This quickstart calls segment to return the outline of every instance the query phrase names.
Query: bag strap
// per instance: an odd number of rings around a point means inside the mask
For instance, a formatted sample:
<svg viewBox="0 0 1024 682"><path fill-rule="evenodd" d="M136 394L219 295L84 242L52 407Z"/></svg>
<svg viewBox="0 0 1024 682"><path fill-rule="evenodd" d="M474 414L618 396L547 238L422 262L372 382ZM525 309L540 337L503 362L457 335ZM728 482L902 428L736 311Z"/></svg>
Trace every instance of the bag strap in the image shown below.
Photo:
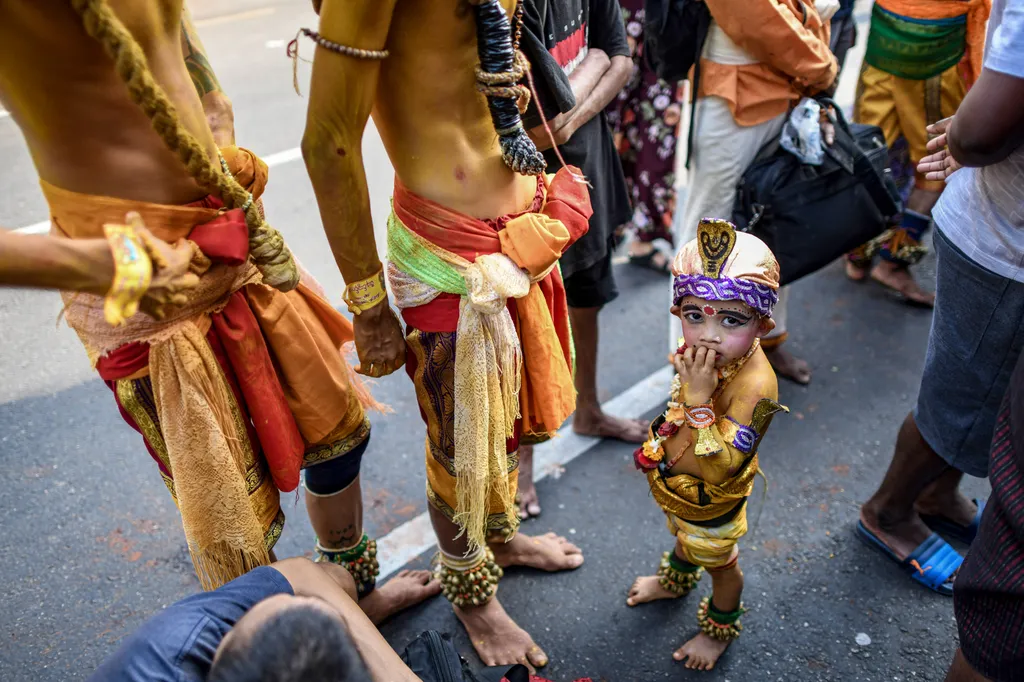
<svg viewBox="0 0 1024 682"><path fill-rule="evenodd" d="M886 186L883 178L857 142L842 110L830 97L818 97L817 99L820 103L830 107L835 114L835 121L849 137L853 143L851 147L851 155L854 161L855 168L859 166L868 172L862 174L864 185L876 206L884 215L890 216L900 212L900 207L893 198Z"/></svg>
<svg viewBox="0 0 1024 682"><path fill-rule="evenodd" d="M694 76L691 83L691 110L690 123L687 138L687 147L684 167L689 171L692 156L696 124L696 116L701 69L701 58L705 41L710 28L710 10L705 9L700 18L697 33L698 37L695 48L694 69Z"/></svg>

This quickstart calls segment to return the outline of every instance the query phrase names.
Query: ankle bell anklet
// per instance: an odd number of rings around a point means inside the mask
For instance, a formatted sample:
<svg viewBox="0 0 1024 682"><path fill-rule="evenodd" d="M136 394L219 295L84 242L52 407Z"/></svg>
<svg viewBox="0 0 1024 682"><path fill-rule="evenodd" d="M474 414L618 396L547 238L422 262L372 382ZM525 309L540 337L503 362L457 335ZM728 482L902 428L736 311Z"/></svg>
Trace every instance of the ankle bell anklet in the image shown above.
<svg viewBox="0 0 1024 682"><path fill-rule="evenodd" d="M694 567L690 570L675 557L674 552L664 552L657 573L660 586L677 596L684 596L690 592L702 576L704 570L700 567Z"/></svg>
<svg viewBox="0 0 1024 682"><path fill-rule="evenodd" d="M739 618L746 610L741 603L738 609L732 612L720 612L711 605L711 597L706 597L701 601L697 614L699 628L703 633L716 640L728 642L737 639L740 635L743 628Z"/></svg>
<svg viewBox="0 0 1024 682"><path fill-rule="evenodd" d="M348 549L333 549L325 548L317 540L316 547L317 558L316 562L321 563L326 562L338 564L345 568L352 576L356 584L358 593L360 597L364 596L374 589L380 570L377 554L377 543L364 534L358 544Z"/></svg>
<svg viewBox="0 0 1024 682"><path fill-rule="evenodd" d="M465 559L440 553L435 573L441 582L443 595L456 607L479 606L488 602L495 594L499 580L503 575L503 570L496 564L493 552L487 547Z"/></svg>

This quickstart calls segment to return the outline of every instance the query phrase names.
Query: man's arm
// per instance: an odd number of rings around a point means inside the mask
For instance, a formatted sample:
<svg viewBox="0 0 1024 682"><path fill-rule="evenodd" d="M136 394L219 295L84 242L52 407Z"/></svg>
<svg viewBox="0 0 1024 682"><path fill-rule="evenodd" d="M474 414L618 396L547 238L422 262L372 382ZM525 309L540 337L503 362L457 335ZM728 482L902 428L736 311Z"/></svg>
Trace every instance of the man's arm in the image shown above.
<svg viewBox="0 0 1024 682"><path fill-rule="evenodd" d="M371 673L374 682L419 682L419 680L403 662L358 606L354 581L344 568L330 563L316 564L304 558L298 557L273 563L272 567L283 575L291 585L296 595L321 599L337 611L345 622L359 652Z"/></svg>
<svg viewBox="0 0 1024 682"><path fill-rule="evenodd" d="M235 140L232 102L223 91L205 53L205 49L193 24L187 4L183 4L180 40L185 63L194 86L200 97L201 102L216 143L219 147L234 146Z"/></svg>
<svg viewBox="0 0 1024 682"><path fill-rule="evenodd" d="M106 240L102 239L76 240L40 235L24 235L0 230L0 286L74 291L99 295L104 295L110 290L115 270L112 252Z"/></svg>
<svg viewBox="0 0 1024 682"><path fill-rule="evenodd" d="M555 138L554 142L560 145L569 139L576 129L599 112L600 108L583 119L586 102L605 81L612 64L606 53L599 49L591 49L586 56L569 77L568 81L576 102L576 106L548 121L548 125ZM528 132L540 151L552 147L552 141L542 123ZM618 91L610 95L613 99Z"/></svg>
<svg viewBox="0 0 1024 682"><path fill-rule="evenodd" d="M1024 142L1024 24L1024 0L1010 0L1004 7L1002 17L993 17L993 28L986 47L984 67L978 80L970 90L958 109L948 132L948 144L953 156L962 166L982 166L1000 162Z"/></svg>
<svg viewBox="0 0 1024 682"><path fill-rule="evenodd" d="M747 51L755 58L792 78L800 90L823 91L830 87L836 79L838 66L826 40L822 40L816 29L825 30L811 5L803 5L809 21L805 22L780 0L705 0L714 20L731 40Z"/></svg>
<svg viewBox="0 0 1024 682"><path fill-rule="evenodd" d="M953 119L947 134L947 143L953 156L960 165L978 167L994 164L1004 160L1024 142L1024 79L984 69L981 76L966 96Z"/></svg>
<svg viewBox="0 0 1024 682"><path fill-rule="evenodd" d="M314 57L306 125L302 141L302 152L313 186L325 231L337 264L346 283L351 284L377 275L382 269L374 236L362 150L362 137L373 107L381 65L379 60L360 59L328 50L318 45ZM324 0L320 9L320 32L326 39L351 47L380 51L386 44L396 0ZM401 328L386 300L354 317L354 325L361 372L380 377L403 365L405 344Z"/></svg>
<svg viewBox="0 0 1024 682"><path fill-rule="evenodd" d="M0 287L12 287L70 291L106 296L113 288L116 270L110 243L105 239L90 239L76 240L45 235L24 235L0 230ZM184 240L172 245L160 241L142 227L135 232L144 241L151 260L151 279L140 302L143 311L159 319L164 315L166 307L184 304L188 298L184 292L198 284L198 277L189 270L195 245Z"/></svg>
<svg viewBox="0 0 1024 682"><path fill-rule="evenodd" d="M590 52L581 64L570 77L570 85L576 100L576 107L560 117L559 128L555 135L555 142L561 143L569 139L574 132L601 112L621 91L628 81L633 69L633 63L622 18L622 10L617 0L590 0ZM592 54L603 55L602 64L608 64L602 71L592 67L591 72L582 72ZM550 143L545 134L541 140L546 148Z"/></svg>

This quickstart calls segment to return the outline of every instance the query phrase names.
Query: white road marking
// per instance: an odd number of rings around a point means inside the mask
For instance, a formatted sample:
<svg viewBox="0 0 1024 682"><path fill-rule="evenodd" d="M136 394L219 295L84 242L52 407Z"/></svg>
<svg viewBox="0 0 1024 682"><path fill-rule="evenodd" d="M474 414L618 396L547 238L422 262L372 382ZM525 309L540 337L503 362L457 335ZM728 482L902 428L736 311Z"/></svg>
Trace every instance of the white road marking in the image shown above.
<svg viewBox="0 0 1024 682"><path fill-rule="evenodd" d="M263 159L269 168L301 159L301 149L297 147L263 157ZM48 232L50 227L50 221L47 220L23 227L15 229L14 232L24 234L44 234Z"/></svg>
<svg viewBox="0 0 1024 682"><path fill-rule="evenodd" d="M10 116L10 112L4 109L0 108L0 119L2 119Z"/></svg>
<svg viewBox="0 0 1024 682"><path fill-rule="evenodd" d="M301 159L301 150L298 146L294 148L290 149L263 157L264 162L270 167L272 167L300 159Z"/></svg>
<svg viewBox="0 0 1024 682"><path fill-rule="evenodd" d="M14 230L15 232L23 234L44 234L48 232L50 228L50 221L44 221Z"/></svg>
<svg viewBox="0 0 1024 682"><path fill-rule="evenodd" d="M265 47L268 49L276 49L280 48L284 46L286 41L278 39L273 40L269 40L265 42Z"/></svg>
<svg viewBox="0 0 1024 682"><path fill-rule="evenodd" d="M426 511L377 540L382 579L396 572L413 559L436 545L436 538ZM673 369L667 366L643 379L602 406L607 413L629 417L639 417L665 403L669 394ZM580 436L573 433L570 425L565 425L551 442L536 447L534 457L535 480L539 481L549 475L559 476L563 466L589 450L602 441L597 438Z"/></svg>

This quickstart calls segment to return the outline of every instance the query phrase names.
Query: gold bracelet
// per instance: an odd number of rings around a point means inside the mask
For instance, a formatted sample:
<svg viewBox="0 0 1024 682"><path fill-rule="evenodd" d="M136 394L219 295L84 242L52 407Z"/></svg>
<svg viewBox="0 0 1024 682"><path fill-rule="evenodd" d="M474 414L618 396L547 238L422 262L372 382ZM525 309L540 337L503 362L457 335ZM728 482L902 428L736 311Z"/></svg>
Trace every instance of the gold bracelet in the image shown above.
<svg viewBox="0 0 1024 682"><path fill-rule="evenodd" d="M130 213L127 217L128 225L105 224L103 228L114 259L115 273L112 285L104 301L104 315L107 322L114 327L122 325L138 311L140 302L148 290L153 274L153 264L143 241L135 230L144 226L138 213Z"/></svg>
<svg viewBox="0 0 1024 682"><path fill-rule="evenodd" d="M343 297L351 313L358 315L374 307L383 301L387 301L387 293L383 269L371 277L347 285Z"/></svg>

